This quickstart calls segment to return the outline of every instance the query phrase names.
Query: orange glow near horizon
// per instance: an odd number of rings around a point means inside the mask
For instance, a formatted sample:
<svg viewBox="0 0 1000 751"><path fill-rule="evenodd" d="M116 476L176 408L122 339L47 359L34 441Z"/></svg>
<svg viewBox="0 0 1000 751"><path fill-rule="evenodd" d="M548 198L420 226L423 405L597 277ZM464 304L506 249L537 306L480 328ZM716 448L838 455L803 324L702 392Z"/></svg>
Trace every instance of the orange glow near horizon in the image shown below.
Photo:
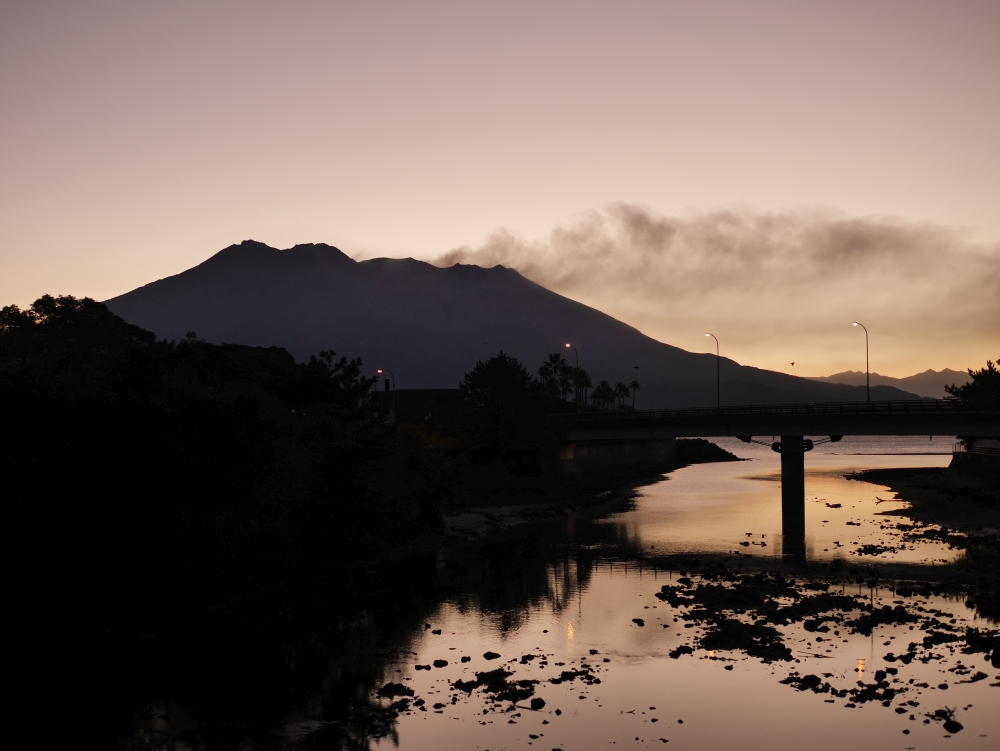
<svg viewBox="0 0 1000 751"><path fill-rule="evenodd" d="M728 356L744 364L817 376L865 368L840 327L853 317L871 323L871 372L900 377L929 369L981 367L1000 339L994 300L1000 295L1000 126L999 3L895 5L784 2L644 3L625 11L610 2L392 4L308 2L150 3L48 1L0 5L0 88L5 106L0 213L0 305L27 305L45 293L106 299L193 267L228 245L253 237L275 247L327 241L354 258L409 257L440 263L504 264L545 287L616 318L663 342L697 353L697 330L724 330Z"/></svg>

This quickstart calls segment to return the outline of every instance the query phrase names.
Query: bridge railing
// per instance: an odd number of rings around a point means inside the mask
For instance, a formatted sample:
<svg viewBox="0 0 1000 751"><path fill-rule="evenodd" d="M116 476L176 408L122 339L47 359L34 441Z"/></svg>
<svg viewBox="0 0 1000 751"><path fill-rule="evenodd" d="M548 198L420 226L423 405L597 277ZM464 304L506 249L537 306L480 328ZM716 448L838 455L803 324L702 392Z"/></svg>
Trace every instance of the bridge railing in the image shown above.
<svg viewBox="0 0 1000 751"><path fill-rule="evenodd" d="M896 400L865 402L829 402L794 404L772 404L737 406L716 408L696 408L551 414L546 416L546 421L553 423L584 423L618 421L636 422L734 416L847 416L964 415L997 419L1000 414L1000 405L976 403L949 399L942 400L922 399L918 400Z"/></svg>

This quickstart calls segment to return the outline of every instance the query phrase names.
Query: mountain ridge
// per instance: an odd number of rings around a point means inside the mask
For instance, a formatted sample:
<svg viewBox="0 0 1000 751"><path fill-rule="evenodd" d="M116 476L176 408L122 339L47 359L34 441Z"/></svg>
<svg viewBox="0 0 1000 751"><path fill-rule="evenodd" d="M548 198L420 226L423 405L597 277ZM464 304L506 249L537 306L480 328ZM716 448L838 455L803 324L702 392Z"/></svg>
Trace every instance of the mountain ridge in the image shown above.
<svg viewBox="0 0 1000 751"><path fill-rule="evenodd" d="M961 385L970 381L969 373L946 368L940 371L930 369L907 377L899 378L882 375L874 372L870 373L871 385L890 386L913 392L923 397L936 398L943 398L948 395L943 386L955 384ZM829 376L817 377L806 377L810 380L860 386L865 384L866 374L862 371L846 371Z"/></svg>
<svg viewBox="0 0 1000 751"><path fill-rule="evenodd" d="M570 341L580 350L581 365L595 379L643 383L636 400L639 407L715 406L716 355L693 353L654 339L600 311L564 297L523 277L515 269L457 264L444 269L413 258L354 260L335 247L321 243L298 244L283 251L251 239L227 247L187 271L152 282L105 302L112 311L164 338L180 339L192 330L209 341L283 347L300 360L327 348L364 361L366 372L382 366L399 376L399 388L453 388L474 363L504 350L534 370L549 352L562 351L573 364L573 354L563 346ZM721 358L723 404L799 401L864 400L864 388L816 381L748 366ZM914 394L887 386L873 388L873 398L915 398Z"/></svg>

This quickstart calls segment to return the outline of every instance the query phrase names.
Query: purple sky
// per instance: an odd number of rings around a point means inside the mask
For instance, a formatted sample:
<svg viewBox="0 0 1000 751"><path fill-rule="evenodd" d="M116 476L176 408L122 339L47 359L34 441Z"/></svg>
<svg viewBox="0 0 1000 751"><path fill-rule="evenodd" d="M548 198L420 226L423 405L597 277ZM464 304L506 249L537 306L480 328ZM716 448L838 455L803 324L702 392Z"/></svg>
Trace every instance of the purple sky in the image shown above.
<svg viewBox="0 0 1000 751"><path fill-rule="evenodd" d="M717 332L731 356L752 364L810 375L859 368L852 318L864 318L880 348L872 369L899 376L928 368L977 366L1000 351L1000 17L1000 2L447 2L57 2L8 0L0 5L0 303L26 304L46 291L106 298L192 266L226 245L251 237L282 248L298 242L331 242L355 257L406 256L435 259L458 248L466 260L502 259L543 283L622 318L658 338L695 351L705 350L703 331ZM623 205L650 216L653 224L683 224L687 245L637 239L616 225ZM721 209L741 218L717 254L705 229ZM592 253L594 236L573 231L605 221L602 252ZM608 287L593 282L610 267L620 271ZM497 257L496 232L512 240ZM810 278L820 294L804 292L801 279ZM842 272L837 258L863 271ZM668 278L672 296L656 297Z"/></svg>

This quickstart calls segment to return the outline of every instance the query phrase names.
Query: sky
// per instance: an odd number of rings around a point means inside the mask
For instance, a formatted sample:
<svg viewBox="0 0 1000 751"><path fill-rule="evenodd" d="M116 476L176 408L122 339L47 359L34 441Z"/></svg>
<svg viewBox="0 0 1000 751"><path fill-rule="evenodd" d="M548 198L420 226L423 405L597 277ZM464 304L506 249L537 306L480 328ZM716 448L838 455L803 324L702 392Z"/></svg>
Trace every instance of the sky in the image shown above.
<svg viewBox="0 0 1000 751"><path fill-rule="evenodd" d="M108 298L193 266L227 245L251 238L279 247L325 241L360 259L381 256L510 265L541 284L609 313L666 342L694 351L711 351L705 330L717 334L725 354L743 363L810 376L864 368L864 346L853 319L869 327L872 371L900 377L928 369L979 367L1000 353L1000 2L984 2L752 2L377 2L152 2L4 0L0 12L0 302L25 306L42 293Z"/></svg>

